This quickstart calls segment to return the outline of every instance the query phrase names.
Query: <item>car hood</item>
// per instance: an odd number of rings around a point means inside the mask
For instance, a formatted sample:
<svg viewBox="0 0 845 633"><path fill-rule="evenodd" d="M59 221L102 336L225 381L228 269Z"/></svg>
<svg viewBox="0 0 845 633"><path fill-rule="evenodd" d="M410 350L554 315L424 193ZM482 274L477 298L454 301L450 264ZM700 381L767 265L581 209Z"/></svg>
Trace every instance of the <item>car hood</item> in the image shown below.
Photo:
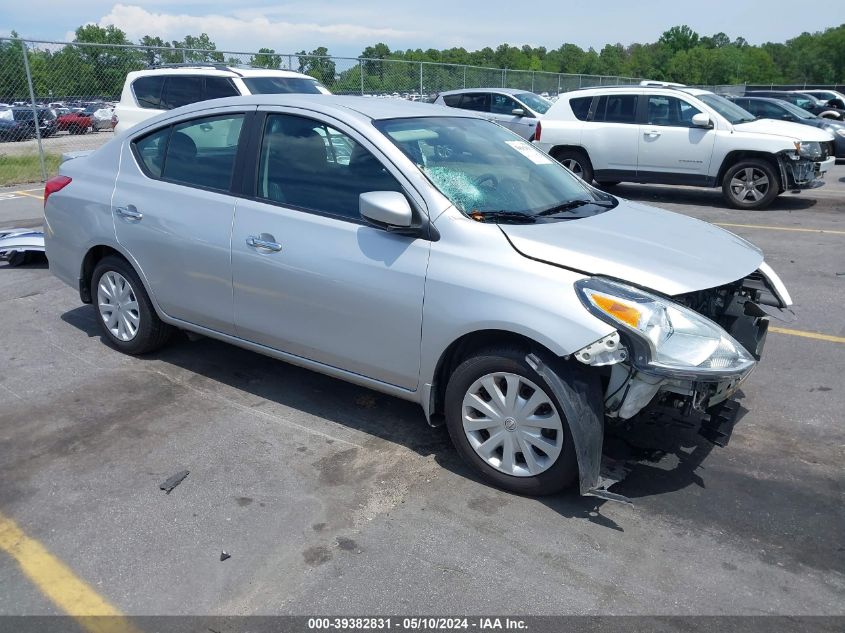
<svg viewBox="0 0 845 633"><path fill-rule="evenodd" d="M824 142L832 140L830 134L823 130L818 129L814 130L810 127L806 125L787 121L780 121L768 119L760 119L753 121L734 125L734 129L738 131L758 133L786 137L788 137L794 141L811 141Z"/></svg>
<svg viewBox="0 0 845 633"><path fill-rule="evenodd" d="M682 215L619 199L619 205L613 209L597 215L580 219L534 224L501 224L500 228L517 251L527 257L589 274L608 276L668 295L675 295L719 286L742 278L756 270L764 260L759 249L742 238L711 224Z"/></svg>

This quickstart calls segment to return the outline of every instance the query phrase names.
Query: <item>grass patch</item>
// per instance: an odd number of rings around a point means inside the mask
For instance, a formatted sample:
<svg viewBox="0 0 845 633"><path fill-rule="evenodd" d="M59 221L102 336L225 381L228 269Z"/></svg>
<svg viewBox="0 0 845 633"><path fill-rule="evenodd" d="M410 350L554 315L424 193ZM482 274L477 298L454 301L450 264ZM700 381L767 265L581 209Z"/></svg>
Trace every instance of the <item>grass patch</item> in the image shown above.
<svg viewBox="0 0 845 633"><path fill-rule="evenodd" d="M12 155L0 153L0 186L6 186L43 181L38 154L20 155ZM47 153L44 157L48 178L56 174L61 158L59 154Z"/></svg>

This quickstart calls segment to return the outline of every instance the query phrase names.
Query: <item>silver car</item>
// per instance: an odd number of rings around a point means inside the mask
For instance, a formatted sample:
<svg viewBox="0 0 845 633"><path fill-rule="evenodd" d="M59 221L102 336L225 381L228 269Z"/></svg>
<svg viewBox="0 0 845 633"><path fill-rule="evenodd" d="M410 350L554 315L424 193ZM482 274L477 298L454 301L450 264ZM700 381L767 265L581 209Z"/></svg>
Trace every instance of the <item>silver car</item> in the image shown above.
<svg viewBox="0 0 845 633"><path fill-rule="evenodd" d="M789 295L758 249L736 236L701 221L627 201L592 188L518 136L469 112L401 101L310 95L261 95L197 103L151 118L87 156L67 160L45 188L46 250L52 272L79 291L81 300L94 306L105 342L126 353L143 354L163 346L176 328L199 333L420 404L431 425L446 424L458 452L492 484L520 493L547 494L578 481L582 493L609 496L600 471L604 423L626 421L636 425L657 410L697 422L712 441L725 444L732 424L729 399L760 357L769 317L790 305Z"/></svg>
<svg viewBox="0 0 845 633"><path fill-rule="evenodd" d="M533 140L538 120L551 108L552 102L532 92L523 90L504 88L481 88L477 89L464 89L441 92L433 103L440 105L477 112L483 117L512 130L527 140Z"/></svg>

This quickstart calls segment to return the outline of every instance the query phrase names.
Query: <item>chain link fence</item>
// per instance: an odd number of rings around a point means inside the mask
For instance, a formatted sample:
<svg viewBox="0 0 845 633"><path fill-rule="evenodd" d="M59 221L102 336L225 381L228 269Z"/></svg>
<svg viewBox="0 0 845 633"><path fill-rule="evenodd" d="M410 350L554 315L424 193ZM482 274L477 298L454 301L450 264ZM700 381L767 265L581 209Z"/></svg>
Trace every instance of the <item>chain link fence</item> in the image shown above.
<svg viewBox="0 0 845 633"><path fill-rule="evenodd" d="M559 93L585 86L637 83L635 78L572 75L400 60L351 58L260 52L238 52L127 45L86 44L0 37L0 187L44 180L55 174L62 154L66 152L95 149L112 137L111 114L119 100L127 73L164 64L217 63L232 66L248 66L297 71L315 77L334 93L384 98L402 98L414 101L431 101L442 91L461 88L508 87L545 94L553 98Z"/></svg>

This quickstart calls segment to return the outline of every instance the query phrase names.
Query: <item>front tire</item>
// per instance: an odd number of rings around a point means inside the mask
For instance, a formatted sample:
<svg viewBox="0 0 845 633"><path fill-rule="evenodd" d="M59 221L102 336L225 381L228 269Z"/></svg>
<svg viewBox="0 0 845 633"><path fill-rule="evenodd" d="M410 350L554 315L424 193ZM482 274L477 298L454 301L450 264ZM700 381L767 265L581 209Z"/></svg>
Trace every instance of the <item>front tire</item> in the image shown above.
<svg viewBox="0 0 845 633"><path fill-rule="evenodd" d="M569 425L559 403L546 382L525 360L526 350L515 347L497 347L482 351L461 363L450 376L445 397L446 424L451 438L460 456L488 482L500 488L520 494L545 495L557 492L573 483L578 473L577 461ZM562 379L567 380L572 370L560 365L557 370Z"/></svg>
<svg viewBox="0 0 845 633"><path fill-rule="evenodd" d="M592 183L594 175L593 167L587 154L583 150L563 148L554 151L551 156L554 158L575 175L588 183Z"/></svg>
<svg viewBox="0 0 845 633"><path fill-rule="evenodd" d="M723 195L726 201L731 207L739 209L753 210L766 208L780 194L780 185L777 173L772 164L767 161L759 159L747 159L732 165L726 172L723 178L722 185Z"/></svg>
<svg viewBox="0 0 845 633"><path fill-rule="evenodd" d="M97 320L105 338L112 346L125 353L135 355L151 352L163 346L169 340L173 328L159 319L138 275L129 263L121 257L109 256L100 261L94 270L91 281L92 296L97 315Z"/></svg>

